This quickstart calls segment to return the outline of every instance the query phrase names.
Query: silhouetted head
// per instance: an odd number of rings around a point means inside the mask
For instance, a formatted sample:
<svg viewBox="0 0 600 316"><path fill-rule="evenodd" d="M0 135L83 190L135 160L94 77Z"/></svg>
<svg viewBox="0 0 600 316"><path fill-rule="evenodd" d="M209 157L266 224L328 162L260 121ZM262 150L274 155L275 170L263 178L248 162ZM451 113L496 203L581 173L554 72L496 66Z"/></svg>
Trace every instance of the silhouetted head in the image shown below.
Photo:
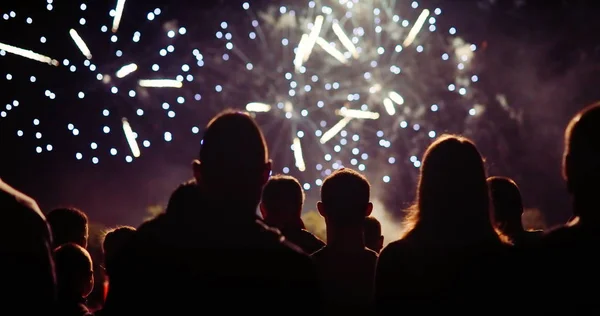
<svg viewBox="0 0 600 316"><path fill-rule="evenodd" d="M177 213L182 214L188 214L191 212L198 212L201 207L201 192L198 184L195 179L183 183L176 188L169 199L166 210L165 212L169 214Z"/></svg>
<svg viewBox="0 0 600 316"><path fill-rule="evenodd" d="M104 267L108 276L110 276L112 268L112 263L116 255L118 255L121 250L133 237L137 231L134 227L126 226L122 226L117 228L110 230L106 233L102 246L103 251L105 260L105 264Z"/></svg>
<svg viewBox="0 0 600 316"><path fill-rule="evenodd" d="M59 298L70 300L87 297L91 292L94 286L93 267L92 260L87 250L76 244L72 243L68 243L58 247L54 250L55 268L57 279Z"/></svg>
<svg viewBox="0 0 600 316"><path fill-rule="evenodd" d="M489 196L483 159L475 145L468 139L463 137L450 135L443 135L431 144L426 151L423 158L418 186L417 201L407 221L408 233L414 230L427 231L426 235L451 235L445 237L470 238L475 234L483 234L489 236L490 231L496 236L490 220L489 207Z"/></svg>
<svg viewBox="0 0 600 316"><path fill-rule="evenodd" d="M563 158L563 173L564 177L567 182L569 191L577 198L592 201L598 201L597 193L600 189L600 102L587 107L578 113L569 123L565 133L565 148Z"/></svg>
<svg viewBox="0 0 600 316"><path fill-rule="evenodd" d="M51 211L45 216L51 228L53 236L53 241L55 248L66 243L74 243L79 245L84 248L87 248L88 232L88 219L85 213L75 208L59 208Z"/></svg>
<svg viewBox="0 0 600 316"><path fill-rule="evenodd" d="M268 158L268 151L264 137L260 129L252 118L247 113L230 111L226 111L213 118L209 123L205 131L199 155L199 160L194 163L194 173L203 193L209 199L225 207L242 209L253 214L260 200L262 188L268 179L271 168L271 163Z"/></svg>
<svg viewBox="0 0 600 316"><path fill-rule="evenodd" d="M317 204L318 212L325 218L328 229L331 226L355 226L364 229L364 219L371 214L373 206L370 200L370 184L364 176L354 170L346 168L343 168L335 171L323 181L321 189L321 200Z"/></svg>
<svg viewBox="0 0 600 316"><path fill-rule="evenodd" d="M519 188L515 182L509 178L503 177L490 177L487 180L491 196L493 208L492 209L492 214L493 224L502 232L510 236L514 234L523 232L522 220L523 208L522 199Z"/></svg>
<svg viewBox="0 0 600 316"><path fill-rule="evenodd" d="M289 227L304 228L301 217L302 210L305 197L303 189L301 185L297 179L291 176L279 175L271 177L263 188L260 210L263 217L266 223L280 229L291 228Z"/></svg>
<svg viewBox="0 0 600 316"><path fill-rule="evenodd" d="M368 216L365 220L364 230L365 244L366 247L378 253L380 252L383 247L384 237L382 233L381 223L373 216Z"/></svg>

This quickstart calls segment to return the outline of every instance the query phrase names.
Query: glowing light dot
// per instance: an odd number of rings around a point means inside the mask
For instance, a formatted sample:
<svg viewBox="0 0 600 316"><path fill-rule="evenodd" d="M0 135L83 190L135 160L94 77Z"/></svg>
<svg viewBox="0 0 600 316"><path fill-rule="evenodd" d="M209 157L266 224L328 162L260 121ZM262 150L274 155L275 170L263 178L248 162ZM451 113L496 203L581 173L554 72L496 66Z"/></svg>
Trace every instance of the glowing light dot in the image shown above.
<svg viewBox="0 0 600 316"><path fill-rule="evenodd" d="M72 132L74 136L75 136L79 135L79 131L76 127Z"/></svg>
<svg viewBox="0 0 600 316"><path fill-rule="evenodd" d="M436 132L434 131L430 131L428 134L429 137L431 138L435 138L436 136Z"/></svg>
<svg viewBox="0 0 600 316"><path fill-rule="evenodd" d="M90 145L91 149L94 150L98 148L98 145L94 142L93 141Z"/></svg>
<svg viewBox="0 0 600 316"><path fill-rule="evenodd" d="M457 31L456 28L452 27L449 29L449 34L454 35L455 35Z"/></svg>
<svg viewBox="0 0 600 316"><path fill-rule="evenodd" d="M175 113L174 111L169 111L167 115L168 115L169 118L174 118L176 114Z"/></svg>
<svg viewBox="0 0 600 316"><path fill-rule="evenodd" d="M99 159L97 157L93 157L92 159L92 163L94 164L98 164L99 163Z"/></svg>
<svg viewBox="0 0 600 316"><path fill-rule="evenodd" d="M438 111L439 108L438 105L434 104L432 105L431 105L430 109L432 109L430 110L434 112Z"/></svg>
<svg viewBox="0 0 600 316"><path fill-rule="evenodd" d="M117 150L115 148L111 148L110 150L110 154L113 156L115 156L117 154Z"/></svg>
<svg viewBox="0 0 600 316"><path fill-rule="evenodd" d="M104 109L102 113L104 117L105 115L105 117L108 116L109 116L110 112L108 111L110 110Z"/></svg>
<svg viewBox="0 0 600 316"><path fill-rule="evenodd" d="M167 36L170 38L176 37L175 36L175 32L172 30L171 30L167 32Z"/></svg>
<svg viewBox="0 0 600 316"><path fill-rule="evenodd" d="M151 12L147 14L147 19L151 21L154 20L155 16L155 14Z"/></svg>
<svg viewBox="0 0 600 316"><path fill-rule="evenodd" d="M18 130L17 133L17 135L18 137L22 137L24 134L22 130Z"/></svg>
<svg viewBox="0 0 600 316"><path fill-rule="evenodd" d="M42 151L42 149L39 145L37 148L36 146L36 151L37 153L41 153Z"/></svg>
<svg viewBox="0 0 600 316"><path fill-rule="evenodd" d="M81 160L83 157L83 155L82 154L78 152L75 156L77 160Z"/></svg>
<svg viewBox="0 0 600 316"><path fill-rule="evenodd" d="M186 28L182 27L180 27L179 30L179 34L181 35L185 35L187 32Z"/></svg>
<svg viewBox="0 0 600 316"><path fill-rule="evenodd" d="M193 127L192 128L192 133L197 134L199 133L199 128L195 126Z"/></svg>
<svg viewBox="0 0 600 316"><path fill-rule="evenodd" d="M127 163L131 163L133 160L133 158L132 157L128 155L128 156L125 157L125 159Z"/></svg>
<svg viewBox="0 0 600 316"><path fill-rule="evenodd" d="M42 134L40 132L36 132L35 136L37 139L41 139L42 138Z"/></svg>
<svg viewBox="0 0 600 316"><path fill-rule="evenodd" d="M36 126L40 124L40 123L39 119L34 119L33 122L34 125Z"/></svg>
<svg viewBox="0 0 600 316"><path fill-rule="evenodd" d="M216 85L215 87L215 91L217 92L221 92L223 89L221 85Z"/></svg>
<svg viewBox="0 0 600 316"><path fill-rule="evenodd" d="M172 141L172 134L169 132L165 132L164 135L164 139L167 143L168 142Z"/></svg>
<svg viewBox="0 0 600 316"><path fill-rule="evenodd" d="M479 78L478 77L477 75L473 75L471 78L472 83L473 82L477 82Z"/></svg>
<svg viewBox="0 0 600 316"><path fill-rule="evenodd" d="M473 108L469 110L469 114L472 116L476 115L477 113L477 111Z"/></svg>
<svg viewBox="0 0 600 316"><path fill-rule="evenodd" d="M185 100L184 98L180 96L180 97L177 98L177 102L180 104L182 104L186 101Z"/></svg>
<svg viewBox="0 0 600 316"><path fill-rule="evenodd" d="M147 148L151 145L150 142L151 141L145 140L144 139L143 143L142 143L145 148Z"/></svg>
<svg viewBox="0 0 600 316"><path fill-rule="evenodd" d="M421 162L419 161L415 161L413 164L415 168L419 168L421 166Z"/></svg>
<svg viewBox="0 0 600 316"><path fill-rule="evenodd" d="M387 176L384 176L382 180L384 181L382 182L389 183L390 181L390 177L386 175Z"/></svg>
<svg viewBox="0 0 600 316"><path fill-rule="evenodd" d="M242 6L244 10L248 10L250 6L248 2L244 2L242 5Z"/></svg>

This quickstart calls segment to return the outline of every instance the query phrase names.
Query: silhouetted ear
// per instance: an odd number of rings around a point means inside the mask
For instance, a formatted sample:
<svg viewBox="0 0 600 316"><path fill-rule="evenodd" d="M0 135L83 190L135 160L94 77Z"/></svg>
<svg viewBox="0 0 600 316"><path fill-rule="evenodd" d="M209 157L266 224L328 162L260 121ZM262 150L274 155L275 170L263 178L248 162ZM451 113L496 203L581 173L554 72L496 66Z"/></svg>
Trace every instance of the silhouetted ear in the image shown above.
<svg viewBox="0 0 600 316"><path fill-rule="evenodd" d="M261 180L263 185L266 184L270 177L270 174L272 170L272 161L270 158L269 160L264 166L263 175Z"/></svg>
<svg viewBox="0 0 600 316"><path fill-rule="evenodd" d="M260 212L263 219L266 219L267 213L263 203L261 202L259 205Z"/></svg>
<svg viewBox="0 0 600 316"><path fill-rule="evenodd" d="M197 183L200 183L201 175L201 163L199 160L195 159L192 163L192 167L194 178L195 178Z"/></svg>
<svg viewBox="0 0 600 316"><path fill-rule="evenodd" d="M369 202L367 206L367 209L364 211L366 211L365 216L366 217L370 216L373 210L373 203L371 202Z"/></svg>
<svg viewBox="0 0 600 316"><path fill-rule="evenodd" d="M322 202L320 201L318 201L317 204L317 209L320 215L325 218L326 216L326 214L324 206Z"/></svg>
<svg viewBox="0 0 600 316"><path fill-rule="evenodd" d="M572 155L566 154L563 159L563 177L566 182L568 191L569 193L573 193L574 189L574 183L573 183L575 176L573 173L574 168L573 164L573 160L571 156Z"/></svg>

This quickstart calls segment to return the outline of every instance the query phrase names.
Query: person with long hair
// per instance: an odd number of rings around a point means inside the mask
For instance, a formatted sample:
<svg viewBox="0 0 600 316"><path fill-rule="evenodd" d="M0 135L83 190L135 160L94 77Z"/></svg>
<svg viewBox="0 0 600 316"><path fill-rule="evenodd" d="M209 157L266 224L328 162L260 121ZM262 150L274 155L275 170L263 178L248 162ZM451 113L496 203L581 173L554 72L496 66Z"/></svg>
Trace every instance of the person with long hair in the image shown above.
<svg viewBox="0 0 600 316"><path fill-rule="evenodd" d="M417 199L406 218L405 231L401 239L390 244L381 252L376 273L376 302L379 312L393 311L399 307L421 309L460 306L462 311L493 297L493 290L497 285L490 277L496 273L498 260L505 247L490 221L490 202L484 160L473 142L466 138L452 135L443 135L430 145L424 155L417 191Z"/></svg>

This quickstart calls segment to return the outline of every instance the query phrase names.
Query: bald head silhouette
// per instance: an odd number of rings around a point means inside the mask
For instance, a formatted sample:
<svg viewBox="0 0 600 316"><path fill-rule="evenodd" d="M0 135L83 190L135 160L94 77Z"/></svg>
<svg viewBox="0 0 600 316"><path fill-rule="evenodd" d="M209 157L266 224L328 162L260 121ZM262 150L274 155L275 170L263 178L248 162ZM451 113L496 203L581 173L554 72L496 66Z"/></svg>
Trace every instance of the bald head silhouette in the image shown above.
<svg viewBox="0 0 600 316"><path fill-rule="evenodd" d="M262 188L268 179L271 168L271 163L268 158L268 151L263 134L252 117L246 113L228 110L219 114L209 122L205 131L198 159L194 164L194 174L202 192L209 198L221 204L254 211L259 203Z"/></svg>
<svg viewBox="0 0 600 316"><path fill-rule="evenodd" d="M511 233L520 232L523 230L522 221L523 207L521 194L519 188L515 182L509 178L494 176L487 179L493 206L493 221L496 227L497 227L503 232L510 235Z"/></svg>
<svg viewBox="0 0 600 316"><path fill-rule="evenodd" d="M563 156L563 175L567 183L568 189L574 199L574 215L582 217L592 217L600 219L600 215L595 210L600 202L597 197L597 193L600 189L600 101L585 108L575 115L568 125L565 134L565 148Z"/></svg>
<svg viewBox="0 0 600 316"><path fill-rule="evenodd" d="M600 154L600 101L585 108L576 115L570 122L565 133L565 149L563 157L563 175L568 183L570 192L574 194L583 193L588 190L595 191L600 187Z"/></svg>

